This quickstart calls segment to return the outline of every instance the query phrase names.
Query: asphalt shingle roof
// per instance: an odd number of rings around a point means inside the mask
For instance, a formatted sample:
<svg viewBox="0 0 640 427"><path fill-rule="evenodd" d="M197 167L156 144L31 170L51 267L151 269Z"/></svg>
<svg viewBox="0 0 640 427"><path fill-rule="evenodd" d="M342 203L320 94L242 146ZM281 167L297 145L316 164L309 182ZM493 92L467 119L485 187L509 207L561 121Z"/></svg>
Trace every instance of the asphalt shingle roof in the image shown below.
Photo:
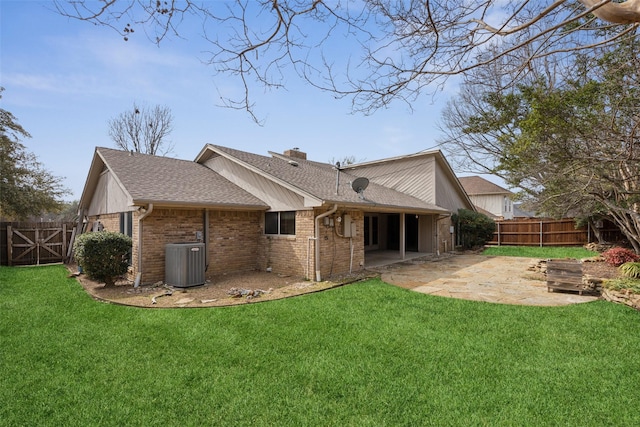
<svg viewBox="0 0 640 427"><path fill-rule="evenodd" d="M131 196L134 202L142 202L163 203L175 205L215 205L232 207L261 208L265 209L269 208L264 202L226 179L210 169L196 162L171 158L123 151L100 147L96 151Z"/></svg>
<svg viewBox="0 0 640 427"><path fill-rule="evenodd" d="M465 190L467 194L471 196L476 195L506 194L511 194L510 191L479 176L471 176L467 177L462 177L458 178L461 184Z"/></svg>
<svg viewBox="0 0 640 427"><path fill-rule="evenodd" d="M436 212L447 212L443 208L423 201L414 197L371 182L365 191L363 200L351 187L351 183L358 177L344 171L340 171L340 184L336 195L336 188L337 172L332 165L279 155L268 157L216 145L208 145L211 149L225 154L295 188L300 191L327 203L356 204L373 207L398 207Z"/></svg>

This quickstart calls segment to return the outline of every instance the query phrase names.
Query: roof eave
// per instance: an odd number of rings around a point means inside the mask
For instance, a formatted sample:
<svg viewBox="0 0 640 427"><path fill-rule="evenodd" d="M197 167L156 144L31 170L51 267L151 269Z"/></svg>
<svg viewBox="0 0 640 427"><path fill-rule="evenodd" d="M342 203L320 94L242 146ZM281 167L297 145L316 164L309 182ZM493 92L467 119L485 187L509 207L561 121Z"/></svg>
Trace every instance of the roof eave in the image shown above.
<svg viewBox="0 0 640 427"><path fill-rule="evenodd" d="M350 202L327 200L323 200L323 205L332 205L336 204L343 208L363 210L364 211L391 212L396 213L401 212L413 214L450 214L450 211L440 207L424 208L400 205L393 205L373 202L365 199L363 202Z"/></svg>
<svg viewBox="0 0 640 427"><path fill-rule="evenodd" d="M266 205L239 204L233 203L221 203L199 202L186 202L148 199L135 199L133 202L133 206L145 206L149 204L153 204L155 208L160 208L164 207L171 208L201 208L214 209L252 211L264 211L270 208Z"/></svg>

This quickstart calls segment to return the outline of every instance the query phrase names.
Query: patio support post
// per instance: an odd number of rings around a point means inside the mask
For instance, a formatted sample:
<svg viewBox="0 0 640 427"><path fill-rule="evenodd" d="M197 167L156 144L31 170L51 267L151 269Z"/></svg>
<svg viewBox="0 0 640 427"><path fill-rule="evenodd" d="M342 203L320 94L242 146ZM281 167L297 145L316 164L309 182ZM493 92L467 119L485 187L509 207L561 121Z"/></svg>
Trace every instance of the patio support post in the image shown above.
<svg viewBox="0 0 640 427"><path fill-rule="evenodd" d="M400 249L400 253L401 259L405 260L406 252L406 217L404 212L403 211L400 215Z"/></svg>

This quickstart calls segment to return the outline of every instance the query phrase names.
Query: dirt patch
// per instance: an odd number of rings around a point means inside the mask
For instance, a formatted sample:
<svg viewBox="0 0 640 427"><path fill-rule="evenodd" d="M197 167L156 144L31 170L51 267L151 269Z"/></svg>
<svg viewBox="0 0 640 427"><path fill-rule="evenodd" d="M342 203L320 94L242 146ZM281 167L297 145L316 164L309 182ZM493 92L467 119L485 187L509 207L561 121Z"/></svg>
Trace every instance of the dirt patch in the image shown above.
<svg viewBox="0 0 640 427"><path fill-rule="evenodd" d="M616 267L609 264L603 261L588 261L582 263L582 270L584 275L588 275L592 277L603 279L609 279L620 278L621 276L620 270Z"/></svg>
<svg viewBox="0 0 640 427"><path fill-rule="evenodd" d="M134 286L133 282L123 279L116 281L115 286L107 287L102 283L89 279L84 273L76 277L85 290L95 299L110 303L140 307L157 308L208 307L227 306L274 300L326 290L372 277L372 274L365 273L336 277L320 282L313 282L289 276L271 273L254 271L232 274L209 276L205 285L185 288L172 287L160 282L152 285ZM74 266L68 266L71 273L77 271Z"/></svg>

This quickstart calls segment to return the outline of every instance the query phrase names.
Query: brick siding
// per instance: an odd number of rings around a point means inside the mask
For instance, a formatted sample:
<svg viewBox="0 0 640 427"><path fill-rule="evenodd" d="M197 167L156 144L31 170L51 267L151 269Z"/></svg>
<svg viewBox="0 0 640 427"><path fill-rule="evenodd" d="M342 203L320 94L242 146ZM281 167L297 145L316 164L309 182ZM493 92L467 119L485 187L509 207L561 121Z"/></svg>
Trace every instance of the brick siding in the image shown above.
<svg viewBox="0 0 640 427"><path fill-rule="evenodd" d="M214 211L209 212L209 273L214 274L247 271L260 269L259 256L260 237L262 233L261 221L264 214L260 212Z"/></svg>
<svg viewBox="0 0 640 427"><path fill-rule="evenodd" d="M209 214L207 275L214 274L271 269L273 273L290 275L297 278L315 280L315 240L313 240L315 223L313 218L326 210L316 210L296 211L296 236L264 235L264 212L225 211L211 210ZM205 225L204 209L174 209L156 208L142 221L144 258L142 265L142 283L152 283L165 280L165 245L169 243L187 243L196 241L197 232L203 232ZM340 211L330 217L334 220L334 227L325 227L323 222L320 227L321 274L323 278L349 272L351 250L349 238L343 238L336 235L335 226L342 235L342 225L334 219L339 215L349 213L356 224L357 234L352 240L353 248L352 271L360 270L364 264L364 251L362 235L364 216L361 212L346 212ZM133 261L128 274L129 280L134 280L138 270L138 253L139 213L133 211ZM100 215L99 219L106 231L120 231L120 214ZM90 218L89 229L98 218Z"/></svg>
<svg viewBox="0 0 640 427"><path fill-rule="evenodd" d="M438 241L436 247L439 252L442 253L448 252L454 250L452 247L452 236L450 232L450 228L453 224L451 217L439 220L437 223L437 231Z"/></svg>

